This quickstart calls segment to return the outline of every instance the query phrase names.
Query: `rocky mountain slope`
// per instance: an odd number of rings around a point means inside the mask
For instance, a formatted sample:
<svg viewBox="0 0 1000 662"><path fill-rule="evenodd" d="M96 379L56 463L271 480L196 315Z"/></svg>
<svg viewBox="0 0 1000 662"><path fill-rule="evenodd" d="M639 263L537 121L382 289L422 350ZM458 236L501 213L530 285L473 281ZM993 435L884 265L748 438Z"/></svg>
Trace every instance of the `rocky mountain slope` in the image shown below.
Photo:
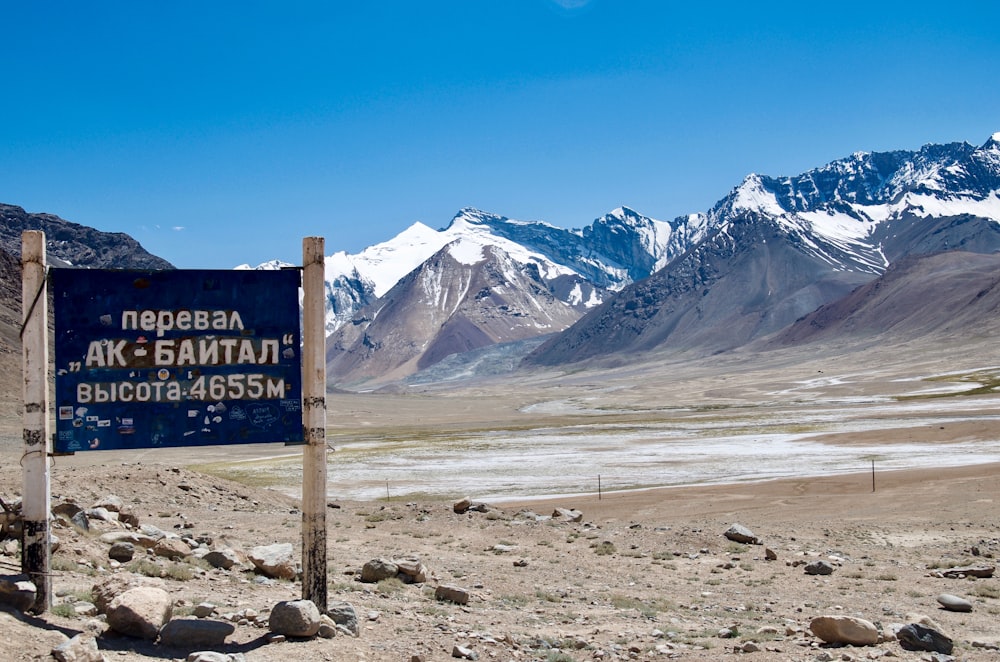
<svg viewBox="0 0 1000 662"><path fill-rule="evenodd" d="M906 257L891 265L881 277L856 289L847 296L820 307L766 340L761 347L776 348L794 344L830 341L849 341L890 346L919 338L940 338L943 343L954 337L981 338L995 337L1000 327L1000 254L979 254L960 251Z"/></svg>
<svg viewBox="0 0 1000 662"><path fill-rule="evenodd" d="M148 252L132 237L124 233L108 233L64 220L55 215L42 213L29 213L17 206L0 203L0 248L15 257L19 257L21 248L21 233L26 230L41 230L45 232L47 260L51 266L70 266L98 268L168 269L174 268L169 262Z"/></svg>
<svg viewBox="0 0 1000 662"><path fill-rule="evenodd" d="M859 153L796 177L776 178L751 175L697 222L709 228L705 238L647 280L632 284L566 331L537 348L526 361L535 365L560 365L614 355L619 363L638 352L661 351L709 354L734 348L780 330L822 304L830 303L877 277L892 263L910 256L957 249L980 253L1000 251L1000 133L978 148L963 143L927 146L916 152Z"/></svg>
<svg viewBox="0 0 1000 662"><path fill-rule="evenodd" d="M109 233L66 221L54 215L30 213L14 205L0 204L0 416L15 421L22 397L20 327L22 318L20 261L21 233L26 230L43 230L46 235L46 258L49 265L55 267L71 266L97 268L173 269L170 263L148 252L131 236L121 233Z"/></svg>

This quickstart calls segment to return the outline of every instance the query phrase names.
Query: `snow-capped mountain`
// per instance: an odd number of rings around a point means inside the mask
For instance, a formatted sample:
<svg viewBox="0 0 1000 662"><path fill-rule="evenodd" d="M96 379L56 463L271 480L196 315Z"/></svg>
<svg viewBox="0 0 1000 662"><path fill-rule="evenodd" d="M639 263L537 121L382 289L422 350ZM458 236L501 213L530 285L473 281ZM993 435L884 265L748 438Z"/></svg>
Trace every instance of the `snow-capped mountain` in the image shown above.
<svg viewBox="0 0 1000 662"><path fill-rule="evenodd" d="M601 303L610 291L616 291L637 279L646 277L684 246L671 224L645 217L627 208L620 208L598 219L584 229L567 230L541 222L519 221L469 208L460 211L443 230L435 230L420 222L415 223L394 238L367 248L356 254L337 252L326 258L327 308L327 331L331 333L352 320L357 312L384 295L402 279L447 245L455 244L471 255L491 247L498 248L519 264L537 269L548 290L558 299L576 309L593 307ZM272 260L255 268L280 268L285 265ZM251 268L248 264L237 268Z"/></svg>
<svg viewBox="0 0 1000 662"><path fill-rule="evenodd" d="M916 152L858 153L794 177L773 178L752 173L709 211L677 219L673 225L678 235L686 225L696 227L689 250L648 279L628 286L615 297L536 350L528 361L547 365L591 359L605 354L661 350L683 350L709 353L733 348L778 330L821 305L833 301L883 273L889 264L904 257L956 249L987 254L1000 250L1000 132L978 148L965 143L926 146Z"/></svg>
<svg viewBox="0 0 1000 662"><path fill-rule="evenodd" d="M435 232L419 224L392 240L352 256L338 254L327 260L327 278L332 298L330 324L334 329L328 343L329 371L339 383L402 378L452 355L498 344L527 340L564 330L586 311L637 278L645 277L682 244L672 240L672 227L621 207L581 230L565 230L545 223L514 220L473 209L462 209L445 229ZM433 254L423 259L423 254L438 247ZM382 289L397 278L389 290Z"/></svg>

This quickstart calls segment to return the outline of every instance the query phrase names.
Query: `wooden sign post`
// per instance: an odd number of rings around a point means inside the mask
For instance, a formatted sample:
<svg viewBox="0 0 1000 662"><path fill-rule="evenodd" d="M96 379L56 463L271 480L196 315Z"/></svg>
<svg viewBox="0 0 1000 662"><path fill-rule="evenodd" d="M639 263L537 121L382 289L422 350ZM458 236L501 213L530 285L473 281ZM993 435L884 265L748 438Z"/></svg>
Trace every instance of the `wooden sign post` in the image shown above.
<svg viewBox="0 0 1000 662"><path fill-rule="evenodd" d="M305 237L303 241L303 314L302 393L304 436L306 445L303 452L302 537L303 599L310 600L325 614L328 608L327 595L326 493L327 489L326 436L325 268L324 239L320 237Z"/></svg>
<svg viewBox="0 0 1000 662"><path fill-rule="evenodd" d="M52 605L52 588L50 580L51 552L49 524L51 489L49 469L48 364L48 301L46 283L46 265L45 236L42 231L24 231L22 235L22 329L24 440L22 509L23 519L22 558L22 572L27 575L36 587L36 598L31 611L39 615Z"/></svg>

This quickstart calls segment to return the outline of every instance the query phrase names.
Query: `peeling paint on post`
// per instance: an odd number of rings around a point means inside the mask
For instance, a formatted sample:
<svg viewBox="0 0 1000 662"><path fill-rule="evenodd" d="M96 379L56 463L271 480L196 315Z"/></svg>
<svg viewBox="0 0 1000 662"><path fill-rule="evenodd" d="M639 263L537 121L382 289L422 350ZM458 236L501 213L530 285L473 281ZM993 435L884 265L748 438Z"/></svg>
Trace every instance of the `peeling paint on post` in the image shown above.
<svg viewBox="0 0 1000 662"><path fill-rule="evenodd" d="M22 331L24 430L23 428L24 454L22 461L23 492L22 497L23 531L22 542L22 572L30 577L36 588L36 599L30 610L37 614L46 611L52 605L52 589L50 581L51 549L49 534L49 521L51 490L49 469L48 376L48 299L46 289L45 234L40 231L24 231L22 235Z"/></svg>
<svg viewBox="0 0 1000 662"><path fill-rule="evenodd" d="M325 614L328 607L327 594L326 493L327 476L326 443L325 262L323 237L305 237L303 241L303 315L302 390L304 435L306 444L303 455L303 528L302 535L303 599L310 600Z"/></svg>

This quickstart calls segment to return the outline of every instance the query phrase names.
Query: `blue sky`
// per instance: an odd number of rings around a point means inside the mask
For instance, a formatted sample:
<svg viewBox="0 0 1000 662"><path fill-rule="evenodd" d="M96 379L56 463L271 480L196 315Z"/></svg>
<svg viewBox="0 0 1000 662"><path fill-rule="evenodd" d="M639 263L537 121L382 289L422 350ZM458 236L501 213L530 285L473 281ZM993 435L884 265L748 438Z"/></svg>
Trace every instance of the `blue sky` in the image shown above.
<svg viewBox="0 0 1000 662"><path fill-rule="evenodd" d="M660 220L707 209L751 172L789 176L858 151L913 149L930 142L984 142L1000 128L1000 2L681 3L664 0L519 0L147 2L0 1L3 100L0 104L0 201L105 230L130 233L152 252L183 268L223 268L275 258L300 263L302 236L324 235L327 252L356 251L394 236L415 221L442 228L461 207L471 206L510 217L578 228L622 204Z"/></svg>

